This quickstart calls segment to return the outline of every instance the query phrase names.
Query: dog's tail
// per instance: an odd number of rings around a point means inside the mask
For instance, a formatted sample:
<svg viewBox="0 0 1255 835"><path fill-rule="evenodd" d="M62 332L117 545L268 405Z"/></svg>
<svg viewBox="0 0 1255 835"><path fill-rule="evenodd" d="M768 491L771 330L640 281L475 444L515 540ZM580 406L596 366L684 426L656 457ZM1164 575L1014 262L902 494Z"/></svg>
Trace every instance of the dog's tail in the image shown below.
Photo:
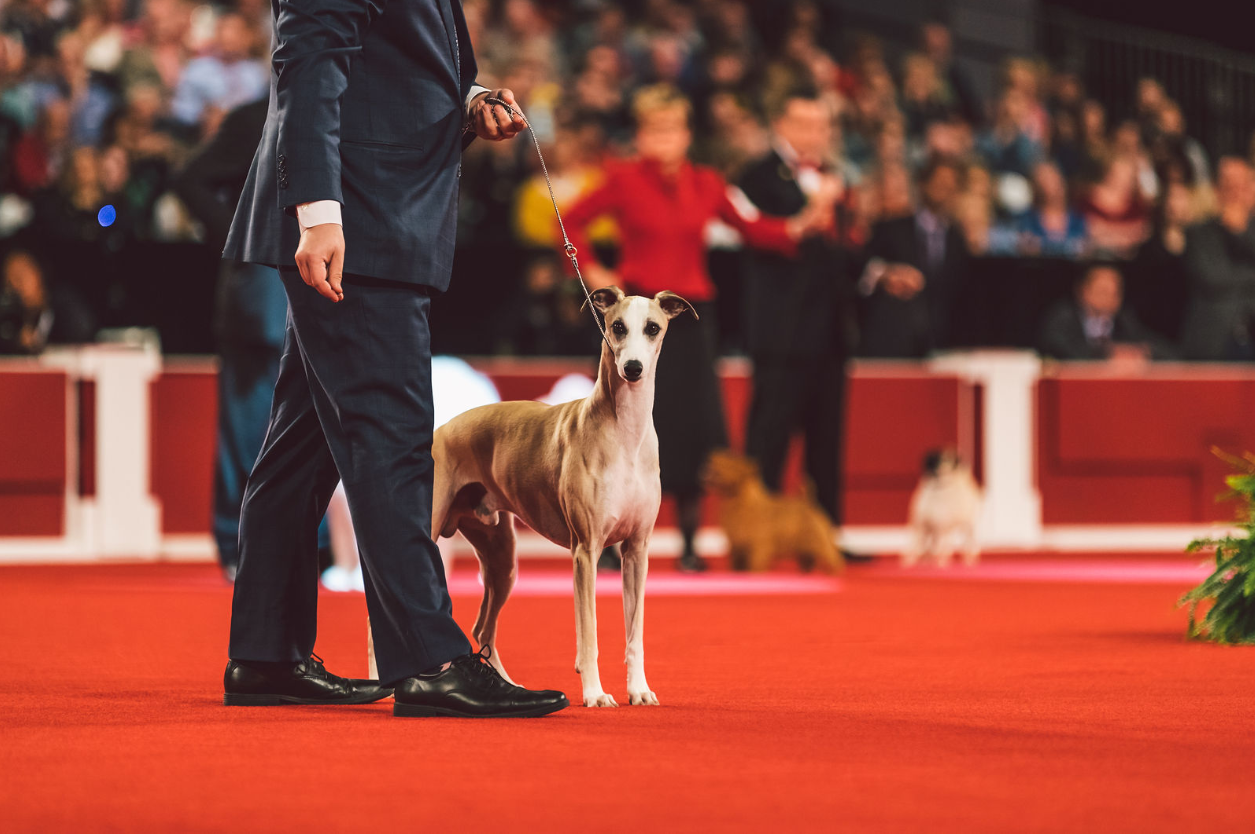
<svg viewBox="0 0 1255 835"><path fill-rule="evenodd" d="M801 497L809 504L818 505L816 489L813 480L808 477L803 477L801 485Z"/></svg>

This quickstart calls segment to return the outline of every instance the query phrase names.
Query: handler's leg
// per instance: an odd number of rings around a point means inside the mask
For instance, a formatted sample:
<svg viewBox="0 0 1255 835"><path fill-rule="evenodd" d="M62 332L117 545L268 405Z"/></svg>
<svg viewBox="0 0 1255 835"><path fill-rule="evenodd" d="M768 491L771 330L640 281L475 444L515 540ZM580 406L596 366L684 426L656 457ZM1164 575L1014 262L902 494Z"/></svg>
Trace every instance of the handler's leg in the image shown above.
<svg viewBox="0 0 1255 835"><path fill-rule="evenodd" d="M807 386L814 383L806 379L798 363L787 359L756 357L753 364L753 389L746 433L746 453L757 461L763 481L770 491L779 492L792 434L799 424L801 405Z"/></svg>
<svg viewBox="0 0 1255 835"><path fill-rule="evenodd" d="M842 507L843 462L846 395L846 377L844 357L823 357L812 363L812 390L803 418L805 436L806 470L814 485L818 503L826 511L834 525L840 526L843 520Z"/></svg>
<svg viewBox="0 0 1255 835"><path fill-rule="evenodd" d="M306 659L314 649L318 585L317 528L339 477L318 421L291 319L275 388L269 430L245 490L240 520L240 566L234 589L229 656L236 661L297 662Z"/></svg>
<svg viewBox="0 0 1255 835"><path fill-rule="evenodd" d="M424 672L472 651L468 640L454 621L439 552L430 535L434 468L431 452L433 425L428 317L430 298L413 285L346 277L345 298L334 304L305 287L295 269L282 271L318 417L345 488L357 532L380 681L387 684Z"/></svg>

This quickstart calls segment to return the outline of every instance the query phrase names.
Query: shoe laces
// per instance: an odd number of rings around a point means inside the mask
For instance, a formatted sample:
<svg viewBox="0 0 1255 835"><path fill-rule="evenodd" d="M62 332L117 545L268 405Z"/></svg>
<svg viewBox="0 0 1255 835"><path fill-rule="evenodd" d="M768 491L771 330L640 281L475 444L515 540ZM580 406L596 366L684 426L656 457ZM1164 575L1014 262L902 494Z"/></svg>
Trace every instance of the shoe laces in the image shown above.
<svg viewBox="0 0 1255 835"><path fill-rule="evenodd" d="M492 651L490 645L485 645L477 652L469 654L458 659L456 663L460 662L461 667L491 686L497 687L509 685L490 662Z"/></svg>
<svg viewBox="0 0 1255 835"><path fill-rule="evenodd" d="M325 667L325 663L321 657L312 652L310 656L305 662L306 674L323 678L331 678Z"/></svg>

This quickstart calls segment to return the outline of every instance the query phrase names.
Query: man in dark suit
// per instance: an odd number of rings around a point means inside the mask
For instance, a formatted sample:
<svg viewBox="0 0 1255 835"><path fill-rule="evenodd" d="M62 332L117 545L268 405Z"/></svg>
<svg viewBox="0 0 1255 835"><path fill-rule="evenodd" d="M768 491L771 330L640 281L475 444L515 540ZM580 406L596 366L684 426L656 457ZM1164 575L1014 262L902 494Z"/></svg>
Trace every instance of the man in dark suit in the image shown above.
<svg viewBox="0 0 1255 835"><path fill-rule="evenodd" d="M860 356L888 358L920 358L935 350L953 347L957 340L956 320L960 316L970 256L964 237L948 211L958 191L962 173L956 164L941 157L928 162L917 176L921 206L913 215L882 221L874 227L867 249L869 258L860 283L866 296L862 319Z"/></svg>
<svg viewBox="0 0 1255 835"><path fill-rule="evenodd" d="M485 100L489 91L473 86L476 67L459 0L359 0L274 0L276 32L268 119L226 244L225 257L277 266L290 304L286 336L267 437L245 490L225 687L227 704L355 704L378 700L395 689L395 715L536 716L566 707L566 696L555 691L531 691L509 684L472 648L455 621L431 527L433 419L428 314L433 294L447 288L453 250L460 157L464 135L507 140L525 127L522 119ZM318 577L313 535L337 482L343 481L358 534L380 681L349 680L329 674L314 653ZM513 105L513 93L503 90L491 94Z"/></svg>
<svg viewBox="0 0 1255 835"><path fill-rule="evenodd" d="M770 489L779 491L790 438L797 429L804 431L806 470L815 487L817 500L837 526L842 520L841 484L847 360L855 340L854 304L855 290L847 249L851 232L847 200L837 202L833 224L824 234L803 239L794 258L758 250L747 254L746 317L748 351L753 361L753 392L747 427L747 453L758 462L765 483ZM830 108L811 90L796 90L785 96L772 112L773 150L747 168L738 185L753 204L765 214L787 218L798 213L812 196L838 182L827 158L832 137Z"/></svg>
<svg viewBox="0 0 1255 835"><path fill-rule="evenodd" d="M1099 263L1090 266L1077 284L1075 300L1063 300L1050 309L1044 317L1039 338L1039 349L1044 355L1061 360L1099 360L1114 359L1140 361L1148 359L1171 359L1174 353L1166 342L1143 325L1133 312L1123 306L1123 281L1117 266Z"/></svg>

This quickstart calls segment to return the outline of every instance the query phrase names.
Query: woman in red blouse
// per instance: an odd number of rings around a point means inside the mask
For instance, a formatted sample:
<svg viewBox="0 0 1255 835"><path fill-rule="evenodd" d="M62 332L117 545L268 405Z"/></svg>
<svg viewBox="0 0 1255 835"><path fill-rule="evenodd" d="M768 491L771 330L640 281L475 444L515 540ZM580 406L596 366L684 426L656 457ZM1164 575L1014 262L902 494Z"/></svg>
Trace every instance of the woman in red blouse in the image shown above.
<svg viewBox="0 0 1255 835"><path fill-rule="evenodd" d="M652 296L664 289L680 294L696 307L701 320L682 317L672 320L657 371L654 422L658 434L662 490L674 497L685 548L679 564L685 570L703 570L704 564L693 549L701 495L700 472L709 452L728 444L715 361L714 288L706 267L705 228L716 218L735 228L750 246L792 254L800 237L830 224L835 189L792 218L759 217L750 205L740 210L729 197L728 186L716 171L690 163L686 157L691 142L689 101L671 87L660 85L640 90L632 104L637 123L635 159L609 164L603 184L571 209L566 218L569 237L589 262L588 279L593 288L616 284L630 294ZM620 231L620 260L616 275L599 263L584 234L589 223L606 214L615 217Z"/></svg>

